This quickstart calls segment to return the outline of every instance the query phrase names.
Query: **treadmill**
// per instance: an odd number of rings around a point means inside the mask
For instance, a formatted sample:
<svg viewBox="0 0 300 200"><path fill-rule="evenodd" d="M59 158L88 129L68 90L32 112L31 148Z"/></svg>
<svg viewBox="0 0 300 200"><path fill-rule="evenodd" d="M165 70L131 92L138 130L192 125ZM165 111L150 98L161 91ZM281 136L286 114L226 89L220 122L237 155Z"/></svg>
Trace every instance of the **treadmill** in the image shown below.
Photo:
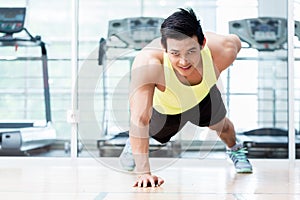
<svg viewBox="0 0 300 200"><path fill-rule="evenodd" d="M16 48L21 47L41 47L41 58L38 59L42 61L44 99L45 107L45 123L27 120L25 121L12 121L0 120L0 155L29 155L30 150L35 150L41 148L47 148L56 141L56 131L52 125L51 115L50 98L48 79L47 52L45 43L42 41L40 36L33 37L24 26L26 8L12 8L0 8L0 33L4 34L0 38L0 47L12 47ZM24 32L26 36L21 38L14 37L14 33ZM26 57L24 60L31 59ZM16 59L22 60L22 58L18 58Z"/></svg>
<svg viewBox="0 0 300 200"><path fill-rule="evenodd" d="M252 48L262 52L273 52L271 51L286 49L285 45L287 41L287 21L285 18L269 17L260 17L258 18L253 18L230 21L229 24L229 32L238 35L242 41L248 44L248 48ZM237 133L237 140L241 142L248 150L248 158L288 158L288 130L275 127L262 127ZM295 131L296 137L295 136L296 144L296 157L300 159L300 136L298 131ZM300 41L300 22L295 20L295 35Z"/></svg>

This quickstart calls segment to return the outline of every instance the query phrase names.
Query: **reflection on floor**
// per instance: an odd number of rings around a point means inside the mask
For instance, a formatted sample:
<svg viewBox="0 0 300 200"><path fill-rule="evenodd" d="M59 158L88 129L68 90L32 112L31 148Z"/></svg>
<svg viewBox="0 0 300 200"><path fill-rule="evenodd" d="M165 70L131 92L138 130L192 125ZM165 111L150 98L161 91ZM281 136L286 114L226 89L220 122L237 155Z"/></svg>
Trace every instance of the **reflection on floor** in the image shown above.
<svg viewBox="0 0 300 200"><path fill-rule="evenodd" d="M20 199L24 200L41 199L55 199L72 200L76 199L89 200L129 200L146 199L165 200L189 200L194 199L217 200L223 199L230 200L293 200L300 199L300 162L298 161L294 164L289 164L288 160L261 160L259 159L251 160L255 171L251 174L236 174L234 170L232 162L227 159L198 159L150 158L152 169L154 174L164 178L165 182L161 187L151 188L134 188L132 185L137 176L132 173L127 173L121 170L118 163L118 159L114 158L80 158L76 159L64 158L37 158L19 157L17 158L5 157L0 158L0 195L1 199Z"/></svg>

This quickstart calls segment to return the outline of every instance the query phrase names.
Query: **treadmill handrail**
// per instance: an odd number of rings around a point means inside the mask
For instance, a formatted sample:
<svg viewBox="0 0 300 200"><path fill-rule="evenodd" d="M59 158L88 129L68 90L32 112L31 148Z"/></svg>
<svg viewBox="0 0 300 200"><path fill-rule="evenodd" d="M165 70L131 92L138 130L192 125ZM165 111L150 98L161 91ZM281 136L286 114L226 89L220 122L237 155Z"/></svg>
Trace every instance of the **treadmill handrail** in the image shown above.
<svg viewBox="0 0 300 200"><path fill-rule="evenodd" d="M12 34L9 34L2 37L0 37L0 47L3 46L18 46L18 42L27 42L33 45L34 46L40 46L41 48L41 57L42 63L43 79L44 98L45 106L45 114L46 122L52 122L51 113L50 95L49 82L48 69L48 65L47 61L48 61L47 55L46 44L42 41L40 36L33 37L26 28L21 29L24 30L28 36L30 38L16 38L12 37ZM22 46L32 46L30 45L19 45Z"/></svg>

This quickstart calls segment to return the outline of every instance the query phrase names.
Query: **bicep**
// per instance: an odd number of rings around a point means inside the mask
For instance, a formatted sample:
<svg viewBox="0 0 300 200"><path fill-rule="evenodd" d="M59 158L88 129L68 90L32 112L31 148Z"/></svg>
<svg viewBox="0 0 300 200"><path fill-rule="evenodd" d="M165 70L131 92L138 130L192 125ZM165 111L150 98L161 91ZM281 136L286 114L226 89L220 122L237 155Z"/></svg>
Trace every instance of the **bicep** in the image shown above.
<svg viewBox="0 0 300 200"><path fill-rule="evenodd" d="M131 120L132 119L138 122L145 123L145 121L149 118L150 112L152 105L154 90L156 82L155 77L151 71L151 66L148 65L146 60L139 58L137 58L134 63L133 66L131 74L130 93L129 99L130 103Z"/></svg>
<svg viewBox="0 0 300 200"><path fill-rule="evenodd" d="M144 85L135 89L130 92L130 98L129 96L130 106L131 110L146 110L152 107L153 97L155 84L149 84L148 85Z"/></svg>
<svg viewBox="0 0 300 200"><path fill-rule="evenodd" d="M131 135L138 135L138 136L142 135L146 137L148 133L147 128L150 122L151 117L152 113L153 98L154 90L154 85L145 85L131 92L130 97L130 115L131 131ZM134 131L134 130L138 130L139 131Z"/></svg>
<svg viewBox="0 0 300 200"><path fill-rule="evenodd" d="M136 57L133 63L131 74L130 93L130 105L131 117L135 122L143 124L147 124L148 120L150 120L152 109L152 105L155 86L159 83L160 77L163 74L161 62L159 56L162 50L146 50L141 51Z"/></svg>

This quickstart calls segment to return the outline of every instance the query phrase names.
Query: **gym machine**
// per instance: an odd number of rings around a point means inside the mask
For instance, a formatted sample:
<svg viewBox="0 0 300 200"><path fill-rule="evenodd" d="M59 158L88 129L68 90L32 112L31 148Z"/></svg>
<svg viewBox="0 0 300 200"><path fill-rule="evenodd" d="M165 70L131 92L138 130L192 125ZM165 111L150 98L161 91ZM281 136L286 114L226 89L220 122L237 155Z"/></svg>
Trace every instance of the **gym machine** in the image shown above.
<svg viewBox="0 0 300 200"><path fill-rule="evenodd" d="M257 18L254 18L230 21L229 24L229 32L238 35L242 42L248 43L248 48L256 49L260 52L272 52L278 50L286 50L287 37L287 20L283 18L269 17L261 17ZM275 127L266 127L245 131L237 134L237 139L241 141L248 149L248 156L254 158L287 158L288 154L288 130L281 128L279 128ZM300 135L296 130L296 143L297 157L300 158ZM300 41L300 22L295 20L295 35ZM276 102L273 102L274 106L273 117L275 120ZM274 94L277 91L273 91ZM274 95L274 101L276 98Z"/></svg>
<svg viewBox="0 0 300 200"><path fill-rule="evenodd" d="M49 147L53 143L56 141L56 131L52 125L50 101L50 94L48 80L47 52L45 43L42 41L40 36L33 37L24 26L26 12L26 8L0 8L0 33L4 33L0 38L0 47L41 47L41 56L40 60L42 61L43 77L44 102L45 106L45 123L41 124L40 122L32 121L12 121L0 120L0 155L28 155L30 150ZM24 32L28 37L14 37L14 34ZM25 60L30 60L30 57L26 57Z"/></svg>
<svg viewBox="0 0 300 200"><path fill-rule="evenodd" d="M99 48L98 64L103 66L103 72L104 72L102 81L103 87L103 107L104 109L102 117L102 125L104 131L101 136L101 138L97 140L97 146L101 156L105 156L106 149L114 150L118 151L112 156L118 156L129 136L126 130L119 133L115 133L114 128L110 125L110 117L108 107L110 92L107 88L109 76L106 73L106 68L110 61L119 60L129 60L129 72L131 67L135 54L155 38L160 37L160 26L164 19L163 18L147 17L134 17L132 18L117 19L109 21L108 26L108 32L107 39L101 38ZM155 150L167 147L166 156L173 156L175 153L174 143L170 142L166 144L160 144L150 137L150 155L155 155ZM158 155L161 156L161 150Z"/></svg>

